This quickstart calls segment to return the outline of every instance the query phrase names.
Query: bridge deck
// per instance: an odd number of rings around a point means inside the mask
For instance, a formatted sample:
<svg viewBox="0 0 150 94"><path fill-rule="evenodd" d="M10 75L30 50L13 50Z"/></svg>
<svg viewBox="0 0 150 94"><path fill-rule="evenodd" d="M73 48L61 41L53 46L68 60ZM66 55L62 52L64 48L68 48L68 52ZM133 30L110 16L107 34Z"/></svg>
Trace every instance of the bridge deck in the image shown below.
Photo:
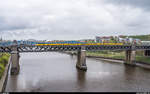
<svg viewBox="0 0 150 94"><path fill-rule="evenodd" d="M0 52L12 52L12 48L15 47L17 47L17 50L20 52L40 52L55 51L74 51L81 50L83 48L88 51L92 51L105 50L150 50L150 46L134 46L134 47L130 45L13 45L9 46L0 46Z"/></svg>

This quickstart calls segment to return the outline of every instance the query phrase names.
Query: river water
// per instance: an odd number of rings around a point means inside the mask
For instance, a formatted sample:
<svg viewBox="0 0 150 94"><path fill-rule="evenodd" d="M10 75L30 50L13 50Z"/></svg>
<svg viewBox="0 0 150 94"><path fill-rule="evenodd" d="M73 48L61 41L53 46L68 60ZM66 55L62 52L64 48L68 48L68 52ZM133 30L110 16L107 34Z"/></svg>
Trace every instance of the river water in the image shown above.
<svg viewBox="0 0 150 94"><path fill-rule="evenodd" d="M7 85L5 91L8 92L135 92L150 91L150 68L138 67L131 66L129 65L125 65L122 63L117 63L113 62L103 61L99 59L87 58L86 61L88 69L86 72L81 71L76 69L76 65L77 57L75 56L70 55L62 53L54 52L45 52L41 53L21 53L20 56L20 71L19 75L15 76L9 75Z"/></svg>

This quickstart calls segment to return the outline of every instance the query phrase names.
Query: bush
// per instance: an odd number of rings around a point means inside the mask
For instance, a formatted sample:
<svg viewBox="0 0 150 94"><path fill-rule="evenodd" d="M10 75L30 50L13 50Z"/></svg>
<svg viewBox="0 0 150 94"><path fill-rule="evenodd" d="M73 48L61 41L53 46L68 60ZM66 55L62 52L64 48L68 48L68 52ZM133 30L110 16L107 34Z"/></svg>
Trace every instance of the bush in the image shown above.
<svg viewBox="0 0 150 94"><path fill-rule="evenodd" d="M8 60L8 59L10 55L5 53L5 54L2 55L2 57L0 57L0 78L1 78L5 69L6 64L7 66Z"/></svg>

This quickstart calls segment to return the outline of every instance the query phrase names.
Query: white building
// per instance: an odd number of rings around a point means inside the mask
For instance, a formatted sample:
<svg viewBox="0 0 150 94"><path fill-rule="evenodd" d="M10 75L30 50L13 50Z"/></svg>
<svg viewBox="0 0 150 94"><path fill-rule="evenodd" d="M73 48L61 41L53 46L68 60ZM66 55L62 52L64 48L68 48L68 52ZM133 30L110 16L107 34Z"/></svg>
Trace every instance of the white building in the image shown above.
<svg viewBox="0 0 150 94"><path fill-rule="evenodd" d="M144 45L150 45L150 41L141 41L141 44Z"/></svg>

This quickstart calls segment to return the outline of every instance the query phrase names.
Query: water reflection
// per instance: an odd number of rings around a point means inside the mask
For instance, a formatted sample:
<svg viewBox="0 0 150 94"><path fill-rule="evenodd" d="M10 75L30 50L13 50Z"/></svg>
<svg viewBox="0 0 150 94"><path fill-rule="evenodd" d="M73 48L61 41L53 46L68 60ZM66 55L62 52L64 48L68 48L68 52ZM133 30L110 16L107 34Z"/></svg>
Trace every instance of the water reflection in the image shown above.
<svg viewBox="0 0 150 94"><path fill-rule="evenodd" d="M9 78L10 82L10 85L11 89L15 91L18 86L18 76L10 76L10 80ZM9 89L10 89L10 88L9 87Z"/></svg>
<svg viewBox="0 0 150 94"><path fill-rule="evenodd" d="M86 71L78 70L77 68L77 82L78 86L82 89L85 88L86 82Z"/></svg>
<svg viewBox="0 0 150 94"><path fill-rule="evenodd" d="M128 65L124 64L124 68L123 66L124 70L124 76L125 80L129 80L127 82L130 80L131 80L135 79L133 78L136 77L136 70L137 72L136 68L138 68L136 66Z"/></svg>

